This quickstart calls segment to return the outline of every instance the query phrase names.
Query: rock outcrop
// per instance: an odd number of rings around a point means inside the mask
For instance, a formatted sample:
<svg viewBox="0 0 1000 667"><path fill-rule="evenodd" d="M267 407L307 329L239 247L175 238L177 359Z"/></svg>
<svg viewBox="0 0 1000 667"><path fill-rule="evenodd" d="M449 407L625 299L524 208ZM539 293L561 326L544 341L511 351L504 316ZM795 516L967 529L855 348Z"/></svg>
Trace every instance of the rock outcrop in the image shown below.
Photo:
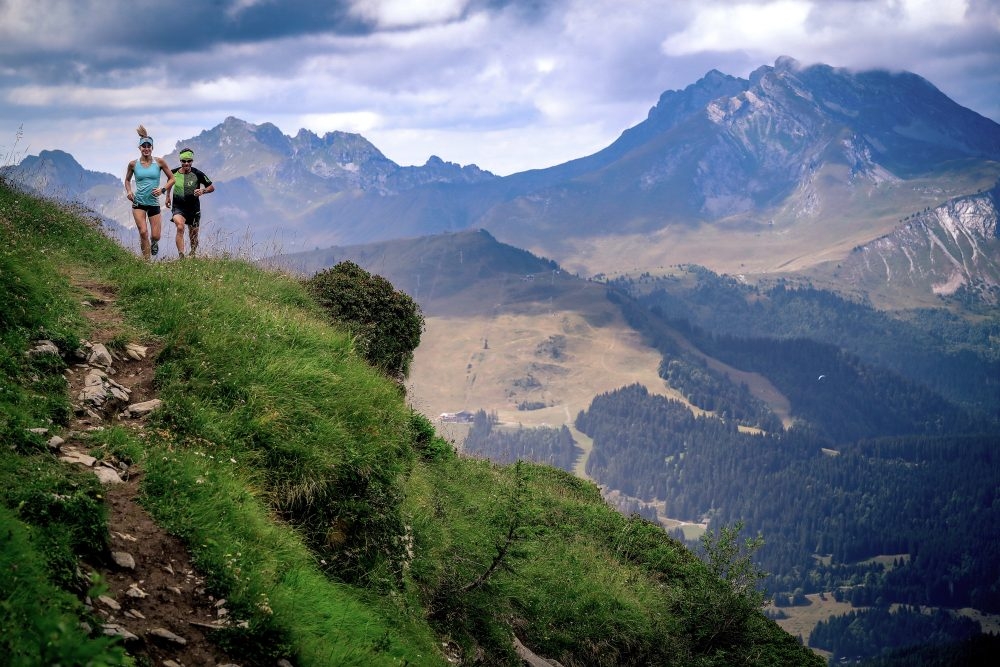
<svg viewBox="0 0 1000 667"><path fill-rule="evenodd" d="M991 191L953 199L940 206L913 215L891 233L855 249L842 264L842 270L848 279L860 284L870 285L879 282L889 285L895 284L925 293L960 300L968 305L996 306L1000 301L1000 238L998 234L998 219L1000 215L1000 184Z"/></svg>

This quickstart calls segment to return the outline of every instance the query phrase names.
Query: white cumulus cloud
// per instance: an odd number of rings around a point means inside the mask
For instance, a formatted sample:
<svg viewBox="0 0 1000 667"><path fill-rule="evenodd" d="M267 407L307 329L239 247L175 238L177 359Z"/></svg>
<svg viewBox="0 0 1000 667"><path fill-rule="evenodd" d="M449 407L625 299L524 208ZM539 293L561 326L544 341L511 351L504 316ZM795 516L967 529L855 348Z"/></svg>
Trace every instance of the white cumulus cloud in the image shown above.
<svg viewBox="0 0 1000 667"><path fill-rule="evenodd" d="M372 21L381 28L395 28L417 26L451 20L461 16L467 3L463 0L353 0L351 4L351 12L358 17Z"/></svg>

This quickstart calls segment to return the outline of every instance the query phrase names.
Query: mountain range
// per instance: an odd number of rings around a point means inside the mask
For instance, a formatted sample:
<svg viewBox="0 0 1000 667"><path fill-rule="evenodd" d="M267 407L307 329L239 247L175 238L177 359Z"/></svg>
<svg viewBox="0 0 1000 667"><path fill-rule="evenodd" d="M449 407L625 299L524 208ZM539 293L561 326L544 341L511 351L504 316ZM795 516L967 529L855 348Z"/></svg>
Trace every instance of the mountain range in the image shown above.
<svg viewBox="0 0 1000 667"><path fill-rule="evenodd" d="M890 237L903 244L917 216L994 188L1000 177L1000 125L955 103L925 79L908 72L854 71L822 65L804 66L784 56L742 79L713 70L687 88L664 92L645 119L598 153L555 166L499 177L474 165L463 166L432 156L423 166L398 166L361 135L336 131L320 136L303 129L291 138L269 123L255 125L233 117L179 144L165 158L173 165L182 146L194 148L200 168L214 179L218 188L205 212L206 231L225 245L239 238L244 254L260 256L482 228L502 242L554 260L569 271L583 275L658 272L673 264L694 263L725 273L755 276L800 272L833 284L857 279L859 269L850 269L858 249L884 247ZM79 200L130 229L131 225L116 177L84 170L65 152L45 151L10 170L30 188ZM954 293L954 283L988 285L979 295L989 294L1000 252L995 241L995 208L980 206L968 221L973 234L986 233L975 245L976 263L963 265L958 279L928 253L905 250L917 265L912 275L934 276L895 293L907 305Z"/></svg>

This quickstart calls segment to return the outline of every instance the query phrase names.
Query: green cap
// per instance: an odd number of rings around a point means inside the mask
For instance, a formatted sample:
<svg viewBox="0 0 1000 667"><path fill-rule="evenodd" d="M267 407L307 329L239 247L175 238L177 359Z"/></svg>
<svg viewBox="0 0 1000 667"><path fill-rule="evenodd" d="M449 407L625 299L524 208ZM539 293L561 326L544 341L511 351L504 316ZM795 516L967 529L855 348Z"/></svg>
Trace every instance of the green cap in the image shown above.
<svg viewBox="0 0 1000 667"><path fill-rule="evenodd" d="M189 150L184 150L179 155L179 159L184 160L193 160L194 156L193 151Z"/></svg>

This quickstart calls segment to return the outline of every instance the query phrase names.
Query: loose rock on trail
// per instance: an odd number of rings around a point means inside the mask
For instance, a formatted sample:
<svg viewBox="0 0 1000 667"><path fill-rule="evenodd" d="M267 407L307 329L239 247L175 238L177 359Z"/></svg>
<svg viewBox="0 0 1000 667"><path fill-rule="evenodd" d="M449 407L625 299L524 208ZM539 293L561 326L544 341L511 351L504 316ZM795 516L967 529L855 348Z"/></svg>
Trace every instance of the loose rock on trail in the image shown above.
<svg viewBox="0 0 1000 667"><path fill-rule="evenodd" d="M76 286L91 295L84 302L84 313L91 324L91 338L68 361L66 376L74 413L66 430L48 435L49 448L65 463L90 468L103 483L109 510L110 553L100 562L82 562L78 570L84 587L96 573L108 589L95 599L85 600L102 622L101 632L122 637L131 656L147 656L154 665L169 667L236 666L210 638L213 631L239 621L230 618L225 601L208 595L203 577L197 572L182 541L161 529L137 501L142 471L137 465L117 460L108 452L92 457L86 434L116 424L132 429L141 437L148 415L160 405L153 384L153 360L160 344L132 342L117 350L108 343L121 338L124 325L110 286L76 278ZM28 354L59 354L58 349L48 341L39 341Z"/></svg>

